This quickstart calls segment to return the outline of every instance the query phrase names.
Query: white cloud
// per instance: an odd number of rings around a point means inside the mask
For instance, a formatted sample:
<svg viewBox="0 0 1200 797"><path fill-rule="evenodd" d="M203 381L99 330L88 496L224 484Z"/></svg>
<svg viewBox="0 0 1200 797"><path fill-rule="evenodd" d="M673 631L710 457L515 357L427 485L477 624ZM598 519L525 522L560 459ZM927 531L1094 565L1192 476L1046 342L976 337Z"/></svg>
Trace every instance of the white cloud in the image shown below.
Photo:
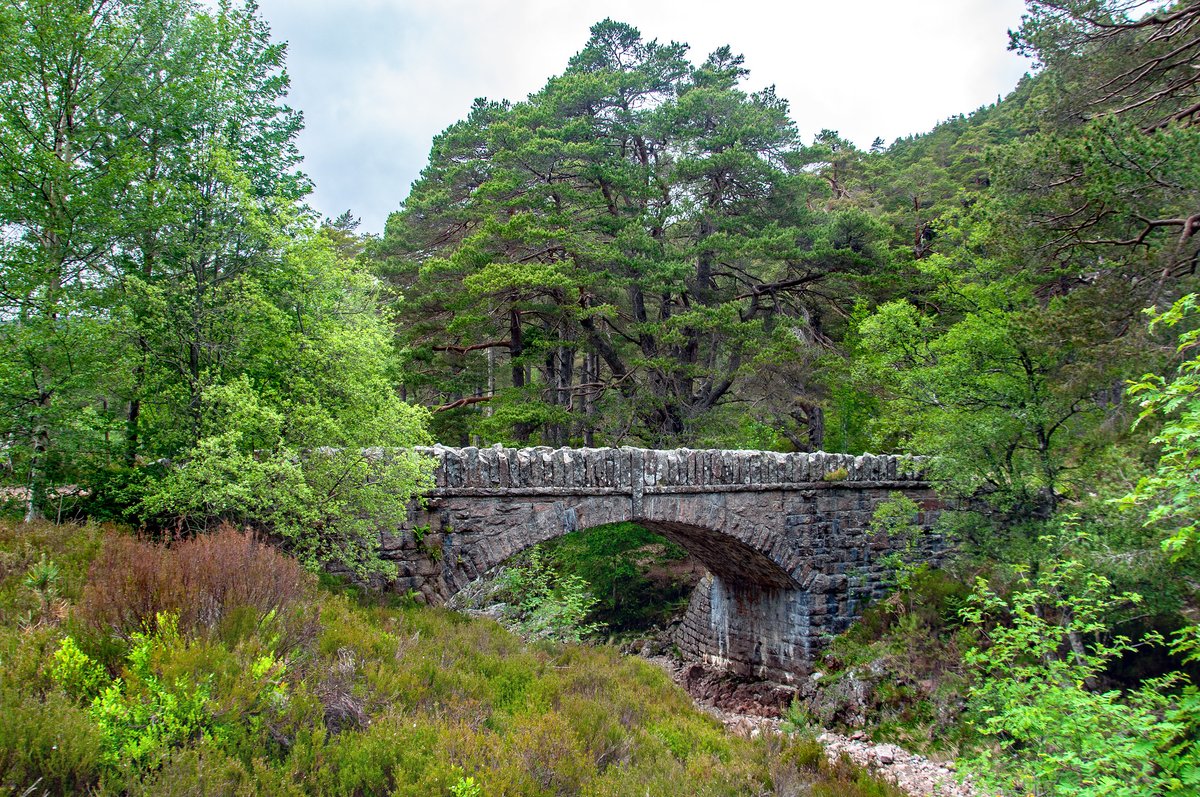
<svg viewBox="0 0 1200 797"><path fill-rule="evenodd" d="M586 41L590 25L607 16L638 26L645 37L688 42L695 61L724 43L745 55L752 89L775 83L806 138L823 128L835 129L864 147L877 135L887 140L924 131L951 115L970 111L1011 90L1028 63L1006 50L1008 28L1019 25L1022 0L848 0L838 3L797 0L787 5L767 0L669 2L665 0L604 0L584 3L567 0L368 0L347 4L316 0L260 0L261 9L277 37L288 41L293 104L305 112L307 127L300 141L308 172L318 187L312 202L328 216L352 207L369 231L380 231L388 213L396 209L426 161L431 137L466 114L474 97L521 99L542 86Z"/></svg>

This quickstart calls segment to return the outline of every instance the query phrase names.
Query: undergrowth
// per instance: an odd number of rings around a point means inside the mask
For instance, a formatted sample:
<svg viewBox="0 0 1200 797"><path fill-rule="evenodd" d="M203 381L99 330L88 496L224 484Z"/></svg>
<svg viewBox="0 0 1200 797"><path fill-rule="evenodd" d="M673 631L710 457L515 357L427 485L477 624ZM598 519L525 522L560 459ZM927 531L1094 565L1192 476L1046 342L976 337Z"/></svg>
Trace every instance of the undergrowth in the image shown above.
<svg viewBox="0 0 1200 797"><path fill-rule="evenodd" d="M0 794L443 795L813 795L817 797L881 797L894 793L850 767L829 764L813 740L773 738L750 740L729 736L658 669L605 648L544 642L526 644L497 625L442 610L344 595L320 586L275 551L234 530L169 546L140 541L92 526L0 526L0 779ZM62 608L37 617L43 600L25 581L44 558L56 566L53 588Z"/></svg>
<svg viewBox="0 0 1200 797"><path fill-rule="evenodd" d="M896 743L912 750L927 753L958 754L963 741L960 721L968 683L962 653L972 645L975 632L964 626L958 615L970 589L960 580L940 571L921 566L910 573L908 587L867 609L862 618L830 644L790 714L791 723L847 731L863 729L876 741Z"/></svg>

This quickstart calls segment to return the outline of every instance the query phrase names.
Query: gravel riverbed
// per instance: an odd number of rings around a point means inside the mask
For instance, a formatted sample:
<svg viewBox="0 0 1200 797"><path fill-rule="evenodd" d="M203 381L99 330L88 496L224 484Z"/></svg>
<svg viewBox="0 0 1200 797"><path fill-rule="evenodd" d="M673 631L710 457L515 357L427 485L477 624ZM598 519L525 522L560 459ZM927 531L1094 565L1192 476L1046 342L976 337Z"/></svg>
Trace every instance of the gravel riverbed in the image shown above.
<svg viewBox="0 0 1200 797"><path fill-rule="evenodd" d="M693 698L699 707L722 722L730 733L753 738L765 733L782 733L779 715L782 706L786 706L790 692L787 688L765 683L732 684L729 680L696 664L683 663L664 656L645 656L647 660L665 669ZM817 737L830 761L837 761L843 755L856 764L914 797L985 797L984 793L956 772L954 762L937 762L909 752L895 745L872 742L860 732L847 736L824 730Z"/></svg>

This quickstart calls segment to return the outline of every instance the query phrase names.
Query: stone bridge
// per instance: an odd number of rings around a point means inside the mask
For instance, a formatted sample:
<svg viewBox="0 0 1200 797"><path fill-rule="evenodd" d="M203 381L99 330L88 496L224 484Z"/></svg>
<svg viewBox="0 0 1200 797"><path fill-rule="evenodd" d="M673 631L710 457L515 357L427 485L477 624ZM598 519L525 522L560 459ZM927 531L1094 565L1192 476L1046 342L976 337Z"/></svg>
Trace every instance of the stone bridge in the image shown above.
<svg viewBox="0 0 1200 797"><path fill-rule="evenodd" d="M420 449L435 459L435 485L424 507L412 507L405 528L383 535L384 556L398 565L397 591L417 590L430 603L442 603L477 578L528 547L571 532L623 521L633 521L674 541L698 559L709 571L695 592L675 639L683 652L739 674L787 680L808 670L815 654L832 635L846 628L865 604L886 592L886 570L881 559L906 543L869 530L873 512L894 490L906 494L922 507L915 522L928 529L941 507L913 460L891 456L705 450L438 448ZM920 556L937 560L943 546L935 535L920 535Z"/></svg>

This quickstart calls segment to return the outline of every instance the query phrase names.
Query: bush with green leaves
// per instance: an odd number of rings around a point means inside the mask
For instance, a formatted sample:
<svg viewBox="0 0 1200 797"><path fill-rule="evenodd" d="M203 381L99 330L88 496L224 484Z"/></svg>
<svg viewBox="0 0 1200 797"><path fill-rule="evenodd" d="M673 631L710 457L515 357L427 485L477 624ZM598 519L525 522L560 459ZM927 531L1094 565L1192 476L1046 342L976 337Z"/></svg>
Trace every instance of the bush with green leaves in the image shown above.
<svg viewBox="0 0 1200 797"><path fill-rule="evenodd" d="M1178 556L1193 556L1200 545L1200 483L1195 476L1200 470L1200 328L1188 329L1185 322L1194 321L1200 310L1200 296L1190 294L1180 298L1166 313L1151 313L1152 325L1184 326L1184 331L1178 336L1178 353L1192 353L1191 357L1180 364L1172 379L1149 373L1130 385L1129 393L1137 397L1142 410L1137 423L1160 421L1163 426L1151 442L1162 448L1154 473L1143 476L1132 493L1123 500L1127 506L1137 503L1150 504L1148 525L1169 529L1163 544L1164 549Z"/></svg>
<svg viewBox="0 0 1200 797"><path fill-rule="evenodd" d="M1007 794L1068 795L1072 797L1142 797L1146 795L1192 795L1200 786L1200 747L1194 733L1200 713L1200 694L1185 674L1177 672L1148 680L1129 692L1100 688L1105 670L1118 656L1136 649L1134 641L1111 633L1106 621L1120 604L1141 602L1138 594L1113 594L1111 583L1065 552L1059 559L1044 562L1036 574L1023 567L1014 568L1014 585L1006 598L981 578L962 613L965 620L982 629L985 641L967 652L964 658L976 675L968 696L971 722L983 741L966 761L981 784ZM1187 661L1198 660L1194 627L1177 637L1172 648ZM1151 634L1137 644L1146 645L1159 641Z"/></svg>
<svg viewBox="0 0 1200 797"><path fill-rule="evenodd" d="M164 660L187 651L189 644L179 633L177 615L159 614L153 633L135 633L125 658L122 676L111 680L102 665L83 652L72 637L64 637L56 651L48 674L69 696L87 707L89 714L100 730L103 763L112 770L136 770L155 766L181 746L222 735L221 719L213 699L210 677L184 672L167 677L161 672ZM280 678L286 666L269 651L251 661L249 675L262 691L262 702L286 700L286 687Z"/></svg>
<svg viewBox="0 0 1200 797"><path fill-rule="evenodd" d="M519 633L532 638L542 638L576 642L602 629L602 624L587 621L587 617L598 602L583 579L575 574L561 574L540 549L535 546L524 562L507 566L499 577L497 585L501 594L510 600L513 610L510 619Z"/></svg>
<svg viewBox="0 0 1200 797"><path fill-rule="evenodd" d="M355 446L302 449L287 415L264 400L245 375L231 383L210 387L205 393L207 412L203 435L186 459L148 484L140 502L145 515L192 530L207 530L225 522L261 526L280 538L289 552L312 570L332 563L359 576L373 574L394 575L395 566L379 556L379 529L398 526L406 515L409 501L429 484L432 463L410 451ZM379 408L390 429L377 440L399 444L424 442L423 413L397 401ZM333 424L327 417L317 426Z"/></svg>
<svg viewBox="0 0 1200 797"><path fill-rule="evenodd" d="M103 746L103 762L111 768L148 766L160 760L173 748L202 738L211 731L210 690L206 682L193 683L187 676L165 681L155 672L154 659L182 643L174 616L160 616L154 634L136 634L127 655L123 677L109 680L102 666L81 651L71 637L66 637L55 653L51 676L72 697L88 706L89 713L100 729Z"/></svg>
<svg viewBox="0 0 1200 797"><path fill-rule="evenodd" d="M483 797L483 790L481 785L472 776L464 776L451 786L451 794L455 797Z"/></svg>

